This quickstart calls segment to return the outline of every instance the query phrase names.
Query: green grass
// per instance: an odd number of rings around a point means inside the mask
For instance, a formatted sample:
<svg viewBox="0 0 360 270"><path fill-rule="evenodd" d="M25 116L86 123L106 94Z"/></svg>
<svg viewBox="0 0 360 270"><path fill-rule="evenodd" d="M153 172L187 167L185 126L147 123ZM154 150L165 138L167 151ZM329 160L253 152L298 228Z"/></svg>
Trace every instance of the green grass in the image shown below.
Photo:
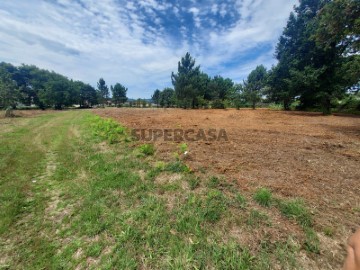
<svg viewBox="0 0 360 270"><path fill-rule="evenodd" d="M237 187L225 188L229 185L215 177L204 179L192 172L183 161L175 160L167 162L159 161L154 150L150 159L137 155L139 149L129 142L126 128L112 120L99 118L86 111L69 111L43 115L28 119L13 119L18 124L7 131L0 130L0 249L1 253L0 268L26 269L131 269L270 269L276 265L283 269L294 268L298 251L292 244L272 240L270 244L259 245L251 242L252 248L229 232L235 227L241 232L250 232L266 240L267 236L261 228L268 227L281 233L283 227L277 227L270 214L253 207L250 194L239 194ZM283 202L278 209L274 207L265 210L279 211L290 219L306 225L300 227L306 235L306 242L302 244L303 249L313 253L319 251L319 244L315 232L306 220L307 215L298 204ZM261 205L268 206L272 200L271 193L258 190L253 198ZM158 179L164 176L174 180L159 183ZM143 154L150 153L146 146Z"/></svg>
<svg viewBox="0 0 360 270"><path fill-rule="evenodd" d="M300 225L304 227L311 227L313 222L310 214L306 208L303 201L301 200L296 199L294 200L280 202L279 206L282 213L284 215L289 218L294 219Z"/></svg>
<svg viewBox="0 0 360 270"><path fill-rule="evenodd" d="M256 202L262 206L269 207L271 203L272 198L272 194L271 191L266 188L259 188L255 193L253 197Z"/></svg>
<svg viewBox="0 0 360 270"><path fill-rule="evenodd" d="M155 154L155 148L153 144L143 144L138 147L140 153L145 155L146 156L150 156Z"/></svg>

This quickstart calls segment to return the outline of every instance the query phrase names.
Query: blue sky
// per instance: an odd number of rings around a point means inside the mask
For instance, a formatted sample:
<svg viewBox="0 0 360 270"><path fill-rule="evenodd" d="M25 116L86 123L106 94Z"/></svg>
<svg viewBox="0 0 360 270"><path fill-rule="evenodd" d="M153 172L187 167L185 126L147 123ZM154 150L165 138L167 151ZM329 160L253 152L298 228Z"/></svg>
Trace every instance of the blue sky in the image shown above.
<svg viewBox="0 0 360 270"><path fill-rule="evenodd" d="M186 52L190 53L205 72L212 76L217 75L230 78L240 83L256 65L263 64L269 68L277 61L273 58L275 46L290 13L297 0L226 0L220 1L206 0L142 0L136 1L108 0L0 0L0 60L17 65L22 63L31 64L63 74L70 78L83 81L95 86L99 78L103 77L109 86L118 82L128 87L128 96L132 98L149 98L155 89L171 86L171 71L177 71L177 63Z"/></svg>

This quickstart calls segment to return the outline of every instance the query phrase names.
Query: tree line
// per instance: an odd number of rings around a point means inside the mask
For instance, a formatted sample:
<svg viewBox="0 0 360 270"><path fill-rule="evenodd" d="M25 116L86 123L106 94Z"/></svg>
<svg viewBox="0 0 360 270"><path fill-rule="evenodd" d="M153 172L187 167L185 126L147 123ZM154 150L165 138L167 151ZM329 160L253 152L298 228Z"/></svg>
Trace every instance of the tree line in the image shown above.
<svg viewBox="0 0 360 270"><path fill-rule="evenodd" d="M100 78L96 89L90 85L80 81L75 81L57 73L39 68L33 65L27 65L15 66L11 64L2 62L0 65L0 108L16 107L20 104L26 106L34 105L42 109L50 108L61 109L76 104L83 108L91 107L98 104L105 105L111 100L117 107L127 101L127 88L121 84L117 83L109 89L104 79ZM112 94L112 99L110 99L110 91Z"/></svg>
<svg viewBox="0 0 360 270"><path fill-rule="evenodd" d="M345 106L349 102L353 104L355 110L360 110L360 98L359 94L360 82L360 5L358 0L301 0L299 5L295 7L290 16L276 47L275 57L279 62L268 71L263 65L257 66L242 83L235 84L231 79L216 76L212 78L200 70L200 66L196 66L195 60L188 52L178 63L178 71L171 74L171 79L174 89L155 90L152 98L157 105L166 107L175 106L186 108L201 108L208 107L217 108L250 106L255 109L257 102L274 102L282 105L285 110L289 110L292 104L296 104L298 109L320 109L326 114L330 113L332 107L340 105Z"/></svg>

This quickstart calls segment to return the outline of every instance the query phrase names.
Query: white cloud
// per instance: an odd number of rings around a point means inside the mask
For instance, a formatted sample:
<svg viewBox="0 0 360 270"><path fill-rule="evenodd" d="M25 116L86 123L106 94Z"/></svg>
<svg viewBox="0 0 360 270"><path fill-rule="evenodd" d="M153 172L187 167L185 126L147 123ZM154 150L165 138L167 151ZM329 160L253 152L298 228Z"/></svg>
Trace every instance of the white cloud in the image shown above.
<svg viewBox="0 0 360 270"><path fill-rule="evenodd" d="M154 89L171 85L170 73L176 70L179 59L188 51L197 58L197 62L205 70L240 80L257 65L262 63L269 67L274 61L271 51L263 52L252 59L229 66L228 61L257 49L260 44L275 44L286 22L288 16L296 0L267 1L263 0L236 0L236 7L209 1L208 6L202 6L194 0L190 8L179 7L154 0L126 1L123 6L116 0L92 0L82 1L58 0L59 5L55 5L53 1L22 0L0 1L0 61L6 61L15 64L34 64L42 68L50 69L73 78L82 80L95 86L98 78L103 77L109 85L120 82L129 88L129 96L134 98L141 97L150 97ZM181 38L172 40L166 31L166 23L159 13L167 14L171 11L177 18L182 19L182 12L187 12L192 14L197 31L191 33L185 22L177 27ZM207 12L227 18L231 8L240 12L240 19L231 27L226 28L220 32L213 29L206 31L205 25L216 27L223 23L203 16ZM151 19L155 26L148 26L146 19ZM148 14L139 12L140 7ZM190 41L190 36L194 41Z"/></svg>

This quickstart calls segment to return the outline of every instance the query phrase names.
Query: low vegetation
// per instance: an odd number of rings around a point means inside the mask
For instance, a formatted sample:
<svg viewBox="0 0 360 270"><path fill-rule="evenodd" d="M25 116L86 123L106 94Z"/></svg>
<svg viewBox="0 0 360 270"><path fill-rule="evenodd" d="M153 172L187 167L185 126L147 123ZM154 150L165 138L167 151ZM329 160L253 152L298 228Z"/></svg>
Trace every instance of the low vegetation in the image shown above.
<svg viewBox="0 0 360 270"><path fill-rule="evenodd" d="M17 118L19 125L0 133L2 143L0 147L0 168L4 172L0 177L1 190L6 190L1 196L0 232L2 257L0 267L6 268L49 269L53 268L150 269L186 269L195 268L236 269L262 269L278 265L282 268L297 268L298 251L302 249L309 253L318 253L320 248L316 233L312 226L312 220L302 200L280 200L264 187L250 192L239 192L238 188L225 179L213 176L206 179L193 173L180 159L168 162L158 161L154 149L150 144L138 146L129 140L125 128L109 119L102 119L84 111L42 115L29 119ZM268 208L297 223L302 233L289 235L270 240L268 235L262 233L262 228L271 228L281 233L282 229L272 220L276 217L268 212ZM248 241L239 240L236 230L252 235ZM256 244L252 238L260 240ZM139 156L139 148L143 155Z"/></svg>

